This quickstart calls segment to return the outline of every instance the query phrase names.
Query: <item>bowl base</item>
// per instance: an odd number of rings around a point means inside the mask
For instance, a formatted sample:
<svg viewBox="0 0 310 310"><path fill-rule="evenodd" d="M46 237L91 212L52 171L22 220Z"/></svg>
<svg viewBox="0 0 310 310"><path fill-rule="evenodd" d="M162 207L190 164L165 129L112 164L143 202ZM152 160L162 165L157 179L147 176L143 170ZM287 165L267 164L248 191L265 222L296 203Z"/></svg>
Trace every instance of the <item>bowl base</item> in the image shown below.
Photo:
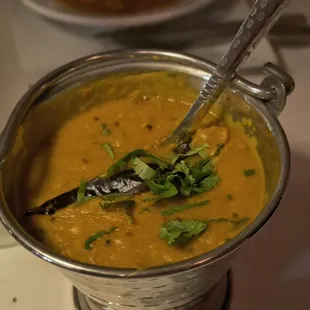
<svg viewBox="0 0 310 310"><path fill-rule="evenodd" d="M192 309L199 310L228 310L230 304L232 289L231 290L232 280L231 271L229 271L214 287L211 291L207 293L207 297L201 302L193 307L187 308L183 307L177 308L173 308L173 310L178 310L176 309L184 310L188 310ZM112 307L106 307L99 304L82 294L76 287L73 287L73 294L74 302L76 310L110 310L115 309Z"/></svg>

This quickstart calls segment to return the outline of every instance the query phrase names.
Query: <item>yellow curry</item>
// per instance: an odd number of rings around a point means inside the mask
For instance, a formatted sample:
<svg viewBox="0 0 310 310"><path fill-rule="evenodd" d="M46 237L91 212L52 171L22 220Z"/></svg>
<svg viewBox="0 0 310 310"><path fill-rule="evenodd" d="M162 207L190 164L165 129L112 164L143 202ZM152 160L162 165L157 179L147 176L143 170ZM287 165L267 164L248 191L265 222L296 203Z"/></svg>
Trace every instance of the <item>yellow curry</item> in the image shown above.
<svg viewBox="0 0 310 310"><path fill-rule="evenodd" d="M187 259L209 251L223 244L243 230L257 215L263 207L265 195L265 178L262 164L256 149L256 140L246 135L241 124L233 122L231 117L218 104L205 119L203 126L192 138L180 146L162 147L158 144L179 124L197 95L197 91L192 88L186 76L164 72L112 76L67 90L30 112L39 120L41 111L50 115L61 113L54 108L61 103L64 109L68 102L78 104L77 112L60 125L36 150L27 166L24 176L26 186L23 190L28 212L24 222L27 228L46 245L62 255L79 261L102 266L142 268L167 264ZM227 93L220 100L229 100L231 94ZM63 203L64 199L67 203L58 208L56 203Z"/></svg>

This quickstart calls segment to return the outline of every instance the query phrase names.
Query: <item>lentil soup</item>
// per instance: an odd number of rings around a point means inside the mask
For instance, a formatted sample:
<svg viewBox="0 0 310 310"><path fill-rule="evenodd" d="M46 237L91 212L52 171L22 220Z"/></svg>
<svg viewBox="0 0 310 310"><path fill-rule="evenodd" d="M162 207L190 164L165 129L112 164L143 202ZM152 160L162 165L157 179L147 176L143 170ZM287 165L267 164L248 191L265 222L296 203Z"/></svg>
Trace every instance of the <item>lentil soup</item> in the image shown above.
<svg viewBox="0 0 310 310"><path fill-rule="evenodd" d="M197 95L185 75L161 72L125 75L117 75L86 83L65 91L32 110L30 120L43 128L56 123L59 114L67 114L66 121L59 123L42 141L29 158L23 173L22 189L27 215L23 217L26 228L42 242L55 251L65 256L82 262L111 267L146 268L181 261L209 251L223 244L243 230L258 214L265 205L265 177L263 167L256 149L256 140L246 134L241 123L235 123L219 101L205 119L202 128L196 132L192 139L174 147L163 147L158 144L175 128L186 113ZM221 97L220 101L227 101L233 94L228 92Z"/></svg>

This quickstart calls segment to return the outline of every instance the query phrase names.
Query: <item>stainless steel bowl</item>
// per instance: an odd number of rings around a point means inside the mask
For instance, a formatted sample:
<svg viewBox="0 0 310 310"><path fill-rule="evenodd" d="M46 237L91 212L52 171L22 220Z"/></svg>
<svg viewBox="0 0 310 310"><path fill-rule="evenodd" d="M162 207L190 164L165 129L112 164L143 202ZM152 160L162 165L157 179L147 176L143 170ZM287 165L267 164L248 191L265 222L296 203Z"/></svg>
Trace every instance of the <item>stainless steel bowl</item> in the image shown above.
<svg viewBox="0 0 310 310"><path fill-rule="evenodd" d="M85 81L121 72L128 74L135 72L164 70L188 74L194 87L199 88L214 68L213 63L181 54L160 51L122 50L93 55L74 61L55 70L36 83L23 97L17 105L2 134L0 142L0 174L1 178L0 217L4 225L20 244L37 256L59 267L68 279L84 294L102 306L93 309L115 309L122 310L135 308L156 310L175 309L189 309L203 299L205 295L221 278L230 269L233 253L264 225L279 205L285 190L289 174L290 164L289 148L285 134L276 117L284 107L287 94L293 90L294 82L289 76L271 64L265 65L268 75L260 87L239 77L235 77L231 90L231 99L226 107L230 110L236 120L246 117L251 119L253 125L244 128L249 135L255 135L258 141L257 149L261 156L266 173L266 188L268 195L265 207L249 227L227 243L209 252L194 258L177 263L144 270L108 268L86 264L60 256L29 235L20 224L18 196L15 185L19 167L30 149L39 143L40 139L44 139L45 131L29 121L29 113L34 105L43 104L46 99L72 86Z"/></svg>

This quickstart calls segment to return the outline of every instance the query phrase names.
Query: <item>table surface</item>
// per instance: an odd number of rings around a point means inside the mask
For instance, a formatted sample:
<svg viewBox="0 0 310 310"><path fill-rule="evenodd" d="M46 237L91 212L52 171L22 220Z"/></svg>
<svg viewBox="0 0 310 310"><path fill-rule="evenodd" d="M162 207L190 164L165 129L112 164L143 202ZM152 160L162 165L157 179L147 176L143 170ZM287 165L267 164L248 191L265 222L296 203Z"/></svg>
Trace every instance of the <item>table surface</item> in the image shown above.
<svg viewBox="0 0 310 310"><path fill-rule="evenodd" d="M289 97L286 108L279 118L290 142L292 159L291 175L286 195L279 209L267 225L242 248L233 265L234 283L234 295L231 310L272 310L309 309L310 299L309 289L310 285L310 247L308 225L310 214L310 197L307 186L310 181L310 106L307 101L308 97L310 64L310 48L306 44L297 47L277 46L296 82L296 88L293 94ZM0 10L0 34L1 42L6 42L5 48L0 47L0 129L2 128L15 104L29 84L33 83L38 77L54 67L66 61L66 57L74 58L88 53L89 49L99 50L94 44L90 49L83 39L78 38L80 50L72 55L65 54L52 50L53 46L45 38L44 34L46 23L21 8L16 0L10 0L16 4L13 11ZM16 309L31 310L48 309L69 310L74 309L71 296L72 287L54 267L38 259L19 246L0 250L0 310L11 310ZM289 13L295 12L310 16L310 1L295 0L289 9ZM275 58L269 46L265 44L256 57L257 63ZM9 10L8 1L3 0L1 6ZM63 34L62 45L69 38L68 34ZM23 21L29 28L23 27Z"/></svg>

